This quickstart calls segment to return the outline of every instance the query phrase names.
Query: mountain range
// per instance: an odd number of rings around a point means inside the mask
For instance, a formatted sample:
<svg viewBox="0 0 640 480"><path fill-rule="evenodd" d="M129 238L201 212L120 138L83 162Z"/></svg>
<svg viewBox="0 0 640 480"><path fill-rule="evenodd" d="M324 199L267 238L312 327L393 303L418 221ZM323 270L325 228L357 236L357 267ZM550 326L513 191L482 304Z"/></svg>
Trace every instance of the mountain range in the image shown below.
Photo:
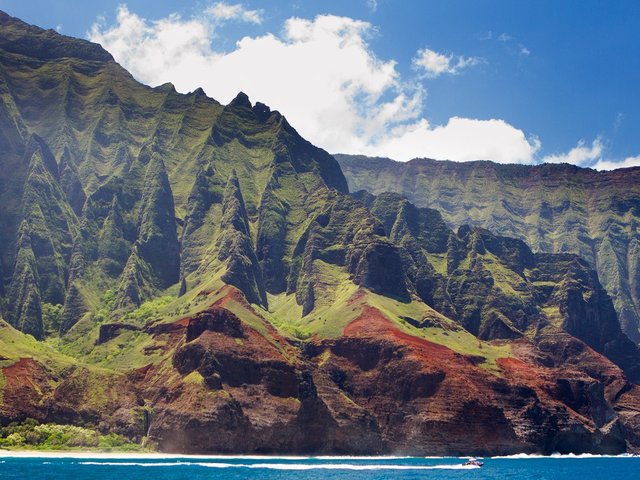
<svg viewBox="0 0 640 480"><path fill-rule="evenodd" d="M542 227L524 213L505 227L497 221L522 207L490 196L502 187L476 174L472 182L477 193L502 206L500 211L472 197L473 188L450 175L428 194L416 183L404 190L403 165L381 169L382 160L336 158L302 138L282 114L241 94L224 106L199 90L181 95L169 83L153 88L140 84L99 45L44 30L0 12L0 250L2 314L0 325L0 425L28 420L81 425L151 444L163 451L198 453L488 454L526 452L617 453L640 450L640 352L633 340L634 295L624 296L610 286L623 282L605 268L623 222L633 223L632 188L614 204L588 199L563 170L541 167L557 190L528 190L529 198L550 198ZM594 232L607 232L590 254L569 242L584 237L575 216L598 202L601 223L587 222ZM556 203L567 188L577 194L560 213ZM475 209L494 220L463 219L462 212ZM560 221L573 236L565 239L555 230L543 238ZM510 182L514 199L522 188Z"/></svg>
<svg viewBox="0 0 640 480"><path fill-rule="evenodd" d="M385 158L344 155L336 155L352 191L364 189L375 194L389 191L401 194L420 207L430 207L440 211L449 225L456 226L467 224L484 228L523 240L535 251L551 253L574 253L586 260L597 272L608 293L612 296L623 330L636 343L640 342L640 216L640 167L600 172L567 164L546 164L534 166L499 164L487 161L457 162L417 159L404 163Z"/></svg>

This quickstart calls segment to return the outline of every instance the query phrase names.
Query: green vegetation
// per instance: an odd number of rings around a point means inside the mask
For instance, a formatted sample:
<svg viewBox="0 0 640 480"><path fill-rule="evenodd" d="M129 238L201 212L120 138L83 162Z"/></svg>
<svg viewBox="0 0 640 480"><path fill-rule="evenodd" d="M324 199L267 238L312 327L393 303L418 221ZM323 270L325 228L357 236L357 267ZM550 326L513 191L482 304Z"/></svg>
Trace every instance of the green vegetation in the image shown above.
<svg viewBox="0 0 640 480"><path fill-rule="evenodd" d="M56 335L59 333L62 322L64 307L60 304L54 305L46 302L42 304L42 320L46 336Z"/></svg>
<svg viewBox="0 0 640 480"><path fill-rule="evenodd" d="M139 444L133 443L125 437L113 433L101 434L95 430L90 428L71 425L63 425L48 423L42 424L32 419L28 419L20 424L12 423L5 427L0 427L0 448L16 449L51 450L95 450L105 452L117 451L122 452L135 452L146 451Z"/></svg>
<svg viewBox="0 0 640 480"><path fill-rule="evenodd" d="M122 318L122 321L129 322L139 325L144 325L149 320L158 318L162 315L166 315L171 313L167 307L171 305L175 302L175 298L170 296L159 296L151 300L144 302L141 306L134 310L125 314Z"/></svg>
<svg viewBox="0 0 640 480"><path fill-rule="evenodd" d="M5 367L11 365L21 358L36 358L48 364L53 368L58 369L78 362L76 359L64 355L47 343L35 340L32 336L23 334L10 326L0 318L0 357L0 367Z"/></svg>

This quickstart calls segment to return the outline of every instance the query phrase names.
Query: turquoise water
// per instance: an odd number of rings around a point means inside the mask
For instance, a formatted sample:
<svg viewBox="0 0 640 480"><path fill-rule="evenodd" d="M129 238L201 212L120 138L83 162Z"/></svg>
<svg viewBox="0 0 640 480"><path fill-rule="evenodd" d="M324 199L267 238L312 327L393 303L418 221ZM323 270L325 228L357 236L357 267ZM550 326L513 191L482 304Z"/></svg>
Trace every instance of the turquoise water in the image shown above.
<svg viewBox="0 0 640 480"><path fill-rule="evenodd" d="M326 480L331 479L370 480L485 479L537 480L640 479L640 457L526 457L522 456L484 459L485 467L462 467L463 459L456 458L340 457L306 458L284 457L116 457L25 457L13 457L0 455L0 479L56 480L60 479L89 480L175 480L182 479L195 480L206 479L229 480Z"/></svg>

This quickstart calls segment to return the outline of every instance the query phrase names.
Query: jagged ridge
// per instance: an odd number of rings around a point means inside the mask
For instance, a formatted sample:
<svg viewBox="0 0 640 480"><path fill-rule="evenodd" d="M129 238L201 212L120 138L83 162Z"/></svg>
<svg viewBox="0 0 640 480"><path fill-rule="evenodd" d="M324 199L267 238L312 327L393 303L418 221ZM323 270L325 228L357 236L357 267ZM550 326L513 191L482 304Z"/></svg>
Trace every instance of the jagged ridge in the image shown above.
<svg viewBox="0 0 640 480"><path fill-rule="evenodd" d="M359 156L336 155L353 191L365 189L375 194L391 191L403 195L418 206L434 208L441 211L446 221L455 226L470 224L524 240L536 251L552 253L574 253L586 259L597 271L607 291L612 297L625 333L640 343L640 280L640 239L637 226L640 215L640 169L635 168L609 172L600 172L568 165L503 165L490 162L453 162L418 159L403 163L384 158L371 158Z"/></svg>

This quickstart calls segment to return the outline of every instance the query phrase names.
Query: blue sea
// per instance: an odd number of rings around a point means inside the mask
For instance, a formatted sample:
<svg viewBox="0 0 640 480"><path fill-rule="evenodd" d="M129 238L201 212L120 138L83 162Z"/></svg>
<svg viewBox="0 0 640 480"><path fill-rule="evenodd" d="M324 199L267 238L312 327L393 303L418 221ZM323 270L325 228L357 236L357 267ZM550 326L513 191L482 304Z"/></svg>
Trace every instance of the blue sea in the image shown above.
<svg viewBox="0 0 640 480"><path fill-rule="evenodd" d="M562 456L540 457L522 455L481 459L485 462L483 468L463 466L465 458L369 457L267 457L245 456L241 457L97 455L83 454L15 454L0 452L0 479L5 480L14 479L45 480L108 480L176 480L181 479L196 480L205 479L228 480L331 480L372 480L485 479L537 480L640 479L640 457Z"/></svg>

